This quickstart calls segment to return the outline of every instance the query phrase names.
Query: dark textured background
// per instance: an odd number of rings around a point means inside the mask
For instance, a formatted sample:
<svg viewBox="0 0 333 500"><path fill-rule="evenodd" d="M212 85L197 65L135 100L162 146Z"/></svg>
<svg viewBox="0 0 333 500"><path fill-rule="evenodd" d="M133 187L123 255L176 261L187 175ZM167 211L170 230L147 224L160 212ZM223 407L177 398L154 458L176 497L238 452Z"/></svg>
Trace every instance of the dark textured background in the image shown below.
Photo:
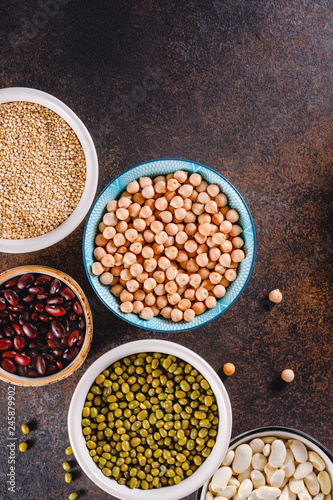
<svg viewBox="0 0 333 500"><path fill-rule="evenodd" d="M202 355L220 373L224 363L231 360L236 366L236 375L224 381L233 407L233 436L254 427L271 424L287 425L308 432L333 451L332 344L332 308L331 283L332 229L330 225L332 186L332 5L328 0L256 1L235 0L105 1L62 0L59 12L44 16L38 1L0 0L0 87L25 86L49 92L66 103L83 120L94 139L100 163L99 191L118 174L140 162L156 158L173 157L190 159L213 167L231 181L244 197L253 215L257 233L257 258L250 282L240 299L221 317L204 328L181 334L148 333L123 322L106 309L95 296L84 273L81 246L84 223L62 242L48 249L30 254L12 255L0 254L0 271L23 264L42 264L55 267L71 274L85 290L94 311L94 339L90 353L83 367L71 377L53 386L33 389L16 388L17 423L36 420L36 430L30 434L31 449L17 458L17 493L6 492L4 477L8 471L5 426L7 385L0 382L1 406L1 470L0 499L61 500L73 490L81 491L86 500L110 499L78 470L71 486L64 484L61 464L68 441L66 421L71 395L84 370L100 355L123 342L150 337L173 339ZM266 313L259 303L270 290L277 287L283 291L283 303ZM282 389L275 381L286 366L293 368L296 375L293 383ZM155 72L155 83L145 94L139 91L150 72Z"/></svg>

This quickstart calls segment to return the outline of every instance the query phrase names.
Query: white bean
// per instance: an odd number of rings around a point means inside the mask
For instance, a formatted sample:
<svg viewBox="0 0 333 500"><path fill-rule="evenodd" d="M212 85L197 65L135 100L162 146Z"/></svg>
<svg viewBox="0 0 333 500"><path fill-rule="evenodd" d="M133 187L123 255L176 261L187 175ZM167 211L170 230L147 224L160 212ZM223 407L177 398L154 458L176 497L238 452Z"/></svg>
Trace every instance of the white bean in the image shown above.
<svg viewBox="0 0 333 500"><path fill-rule="evenodd" d="M311 473L313 469L313 466L311 462L303 462L297 466L295 471L294 474L294 478L297 479L303 479Z"/></svg>
<svg viewBox="0 0 333 500"><path fill-rule="evenodd" d="M266 486L262 486L257 489L256 493L259 499L266 500L271 500L276 498L281 494L281 490L278 488L268 486L264 485Z"/></svg>
<svg viewBox="0 0 333 500"><path fill-rule="evenodd" d="M235 453L235 457L232 466L233 471L239 474L243 472L249 468L251 462L252 456L252 450L248 444L241 444L236 448Z"/></svg>
<svg viewBox="0 0 333 500"><path fill-rule="evenodd" d="M301 441L297 440L292 440L289 446L293 454L296 461L300 463L304 463L307 459L307 450L305 446Z"/></svg>
<svg viewBox="0 0 333 500"><path fill-rule="evenodd" d="M228 482L232 474L232 469L229 467L220 467L215 473L212 479L210 484L213 492L218 493L226 488Z"/></svg>
<svg viewBox="0 0 333 500"><path fill-rule="evenodd" d="M240 499L244 499L248 497L251 493L253 489L253 485L251 480L248 478L247 478L242 481L238 490L238 494Z"/></svg>

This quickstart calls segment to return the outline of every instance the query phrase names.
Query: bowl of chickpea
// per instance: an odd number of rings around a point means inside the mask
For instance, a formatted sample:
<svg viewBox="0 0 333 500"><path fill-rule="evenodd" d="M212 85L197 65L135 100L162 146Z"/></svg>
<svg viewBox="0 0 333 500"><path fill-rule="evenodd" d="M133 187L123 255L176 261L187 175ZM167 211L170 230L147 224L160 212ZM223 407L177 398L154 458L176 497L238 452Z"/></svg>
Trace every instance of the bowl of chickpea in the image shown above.
<svg viewBox="0 0 333 500"><path fill-rule="evenodd" d="M86 223L83 240L83 256L86 273L94 290L105 306L118 316L135 326L154 331L174 331L187 330L201 326L218 317L234 303L244 290L249 279L254 265L256 244L254 224L249 209L239 193L221 174L206 166L185 160L164 159L146 162L132 168L119 176L106 186L93 205Z"/></svg>

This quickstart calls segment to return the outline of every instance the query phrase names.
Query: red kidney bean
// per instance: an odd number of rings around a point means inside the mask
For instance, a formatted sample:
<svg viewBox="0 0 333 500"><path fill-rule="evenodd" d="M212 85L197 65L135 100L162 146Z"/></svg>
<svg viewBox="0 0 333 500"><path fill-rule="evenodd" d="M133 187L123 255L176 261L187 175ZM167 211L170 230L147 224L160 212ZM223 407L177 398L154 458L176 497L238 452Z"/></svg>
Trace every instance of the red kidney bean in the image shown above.
<svg viewBox="0 0 333 500"><path fill-rule="evenodd" d="M59 348L59 343L54 339L47 339L47 344L50 349L55 349Z"/></svg>
<svg viewBox="0 0 333 500"><path fill-rule="evenodd" d="M46 300L48 300L46 299L50 296L46 293L41 293L43 294L38 294L37 296L37 300L41 301Z"/></svg>
<svg viewBox="0 0 333 500"><path fill-rule="evenodd" d="M11 339L7 338L8 339L4 339L0 340L0 351L6 351L12 348L13 343Z"/></svg>
<svg viewBox="0 0 333 500"><path fill-rule="evenodd" d="M33 286L35 287L30 287L28 290L29 293L33 295L43 294L44 293L44 289L42 287L38 286Z"/></svg>
<svg viewBox="0 0 333 500"><path fill-rule="evenodd" d="M60 358L62 355L62 350L58 348L57 348L53 350L51 354L52 356L52 357L56 358Z"/></svg>
<svg viewBox="0 0 333 500"><path fill-rule="evenodd" d="M62 288L59 293L61 293L59 294L65 298L65 300L69 301L75 298L75 293L68 287L66 286Z"/></svg>
<svg viewBox="0 0 333 500"><path fill-rule="evenodd" d="M61 281L59 279L55 278L51 281L49 292L52 295L54 295L59 292L59 291L61 287Z"/></svg>
<svg viewBox="0 0 333 500"><path fill-rule="evenodd" d="M47 334L47 339L54 339L54 335L52 331L48 331Z"/></svg>
<svg viewBox="0 0 333 500"><path fill-rule="evenodd" d="M21 353L17 353L14 358L15 362L20 365L25 366L29 365L31 361L31 358L25 354Z"/></svg>
<svg viewBox="0 0 333 500"><path fill-rule="evenodd" d="M16 351L12 350L8 351L5 351L2 355L3 358L12 358L10 359L14 358L14 357L17 353Z"/></svg>
<svg viewBox="0 0 333 500"><path fill-rule="evenodd" d="M63 307L59 306L52 306L46 305L45 307L45 311L55 316L60 317L58 316L63 316L66 314L66 310Z"/></svg>
<svg viewBox="0 0 333 500"><path fill-rule="evenodd" d="M22 351L26 348L27 342L25 338L21 336L16 336L15 338L14 336L13 342L14 348L18 351Z"/></svg>
<svg viewBox="0 0 333 500"><path fill-rule="evenodd" d="M80 350L76 347L72 347L65 351L62 358L66 360L67 361L72 361L77 355L79 351Z"/></svg>
<svg viewBox="0 0 333 500"><path fill-rule="evenodd" d="M75 301L73 304L73 309L75 313L79 315L83 314L83 310L81 305L79 301Z"/></svg>
<svg viewBox="0 0 333 500"><path fill-rule="evenodd" d="M16 306L8 306L8 309L13 312L23 312L25 309L24 305L17 304Z"/></svg>
<svg viewBox="0 0 333 500"><path fill-rule="evenodd" d="M6 287L4 288L10 288L16 286L16 285L18 278L19 277L14 277L16 278L13 278L6 282L4 286Z"/></svg>
<svg viewBox="0 0 333 500"><path fill-rule="evenodd" d="M71 309L72 305L70 302L66 302L68 303L63 304L63 307L67 310L65 311L69 311Z"/></svg>
<svg viewBox="0 0 333 500"><path fill-rule="evenodd" d="M51 282L52 278L51 276L47 275L41 275L37 277L34 283L34 284L38 286L40 285L42 286L47 285Z"/></svg>
<svg viewBox="0 0 333 500"><path fill-rule="evenodd" d="M62 370L64 366L62 362L58 360L57 359L56 364L57 368L60 370Z"/></svg>
<svg viewBox="0 0 333 500"><path fill-rule="evenodd" d="M35 300L35 296L31 294L30 294L26 295L26 296L22 298L22 301L28 304L33 302Z"/></svg>
<svg viewBox="0 0 333 500"><path fill-rule="evenodd" d="M53 362L54 360L52 355L48 353L43 355L45 356L45 360L46 358L49 362Z"/></svg>
<svg viewBox="0 0 333 500"><path fill-rule="evenodd" d="M82 335L80 335L79 340L78 340L76 345L79 347L81 347L83 343L84 339L84 336Z"/></svg>
<svg viewBox="0 0 333 500"><path fill-rule="evenodd" d="M70 335L68 339L68 346L71 347L78 341L79 337L79 332L78 330L74 330Z"/></svg>
<svg viewBox="0 0 333 500"><path fill-rule="evenodd" d="M18 324L12 323L12 327L17 335L22 336L23 336L23 332L22 329Z"/></svg>
<svg viewBox="0 0 333 500"><path fill-rule="evenodd" d="M50 316L46 314L39 314L39 319L44 322L49 322L50 320Z"/></svg>
<svg viewBox="0 0 333 500"><path fill-rule="evenodd" d="M45 360L42 356L38 356L36 360L36 368L39 374L43 376L45 374L46 368L46 364Z"/></svg>
<svg viewBox="0 0 333 500"><path fill-rule="evenodd" d="M32 341L34 342L30 342L28 347L30 348L28 349L36 349L38 351L42 351L45 347L43 343L36 341Z"/></svg>
<svg viewBox="0 0 333 500"><path fill-rule="evenodd" d="M35 322L37 322L39 318L39 314L37 312L33 312L31 315L31 320Z"/></svg>
<svg viewBox="0 0 333 500"><path fill-rule="evenodd" d="M29 339L33 339L37 337L38 336L38 332L36 326L31 323L25 323L22 327L22 329L24 333Z"/></svg>
<svg viewBox="0 0 333 500"><path fill-rule="evenodd" d="M4 358L1 363L1 367L5 370L11 373L15 373L16 371L16 367L14 363L14 362L7 358Z"/></svg>
<svg viewBox="0 0 333 500"><path fill-rule="evenodd" d="M13 290L5 290L4 295L4 297L8 303L12 306L16 306L17 305L19 301L19 297L17 293Z"/></svg>
<svg viewBox="0 0 333 500"><path fill-rule="evenodd" d="M39 302L34 305L36 311L40 313L44 311L45 307L44 304L43 304Z"/></svg>
<svg viewBox="0 0 333 500"><path fill-rule="evenodd" d="M56 372L57 370L58 372L56 365L54 364L49 364L48 368L47 366L46 374L49 375L50 375Z"/></svg>
<svg viewBox="0 0 333 500"><path fill-rule="evenodd" d="M33 370L29 370L27 374L27 376L33 378L38 377L38 372L36 370L32 369Z"/></svg>
<svg viewBox="0 0 333 500"><path fill-rule="evenodd" d="M7 310L2 310L4 311L0 311L0 318L6 318L8 315L9 314Z"/></svg>
<svg viewBox="0 0 333 500"><path fill-rule="evenodd" d="M6 309L6 303L4 298L2 297L0 297L0 311L2 311Z"/></svg>
<svg viewBox="0 0 333 500"><path fill-rule="evenodd" d="M28 311L24 311L20 316L19 321L20 325L22 325L27 322L29 322L30 318L30 315Z"/></svg>
<svg viewBox="0 0 333 500"><path fill-rule="evenodd" d="M66 346L67 344L67 338L63 337L60 339L60 342L61 346Z"/></svg>
<svg viewBox="0 0 333 500"><path fill-rule="evenodd" d="M34 279L34 275L31 273L27 273L21 276L20 276L16 284L19 290L23 290L28 287L33 283Z"/></svg>
<svg viewBox="0 0 333 500"><path fill-rule="evenodd" d="M47 299L47 304L50 305L58 305L63 304L64 300L62 297L55 297Z"/></svg>
<svg viewBox="0 0 333 500"><path fill-rule="evenodd" d="M7 326L3 328L3 333L5 333L6 337L12 337L16 334L15 333L14 329L9 326Z"/></svg>
<svg viewBox="0 0 333 500"><path fill-rule="evenodd" d="M60 322L56 320L52 320L50 324L52 332L57 338L64 337L66 334L65 328Z"/></svg>
<svg viewBox="0 0 333 500"><path fill-rule="evenodd" d="M80 319L78 323L78 327L80 330L84 330L85 328L85 322L82 318L81 321Z"/></svg>
<svg viewBox="0 0 333 500"><path fill-rule="evenodd" d="M19 366L18 369L19 374L22 376L26 376L28 372L28 367L26 366Z"/></svg>
<svg viewBox="0 0 333 500"><path fill-rule="evenodd" d="M77 317L78 316L74 313L71 313L69 317L69 318L71 321L75 321Z"/></svg>

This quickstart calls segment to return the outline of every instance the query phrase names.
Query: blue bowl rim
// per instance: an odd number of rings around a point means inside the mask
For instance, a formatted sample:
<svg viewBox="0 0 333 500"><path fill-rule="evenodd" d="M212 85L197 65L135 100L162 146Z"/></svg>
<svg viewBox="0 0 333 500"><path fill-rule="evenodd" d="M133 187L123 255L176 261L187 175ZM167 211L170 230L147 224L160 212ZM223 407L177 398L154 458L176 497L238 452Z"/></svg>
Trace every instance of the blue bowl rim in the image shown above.
<svg viewBox="0 0 333 500"><path fill-rule="evenodd" d="M82 250L84 266L89 282L100 301L114 314L134 327L147 330L153 332L160 332L167 333L171 330L155 330L148 326L135 324L110 306L102 299L96 290L87 267L84 250L88 223L91 215L100 196L108 189L109 185L113 183L125 173L138 167L151 163L155 163L161 161L179 161L187 163L194 164L209 170L218 175L235 191L240 198L248 214L253 232L253 257L248 276L239 293L234 299L234 300L212 319L209 319L200 324L195 326L191 326L191 322L188 323L188 328L181 328L181 332L193 330L203 326L212 321L214 321L218 318L234 304L242 294L244 291L252 274L256 255L256 234L253 219L250 211L245 201L239 192L230 181L217 171L210 167L196 161L178 158L158 158L136 164L120 174L109 182L98 195L93 204L90 210L85 224L82 242ZM174 326L178 326L176 322ZM178 331L176 327L174 331Z"/></svg>

